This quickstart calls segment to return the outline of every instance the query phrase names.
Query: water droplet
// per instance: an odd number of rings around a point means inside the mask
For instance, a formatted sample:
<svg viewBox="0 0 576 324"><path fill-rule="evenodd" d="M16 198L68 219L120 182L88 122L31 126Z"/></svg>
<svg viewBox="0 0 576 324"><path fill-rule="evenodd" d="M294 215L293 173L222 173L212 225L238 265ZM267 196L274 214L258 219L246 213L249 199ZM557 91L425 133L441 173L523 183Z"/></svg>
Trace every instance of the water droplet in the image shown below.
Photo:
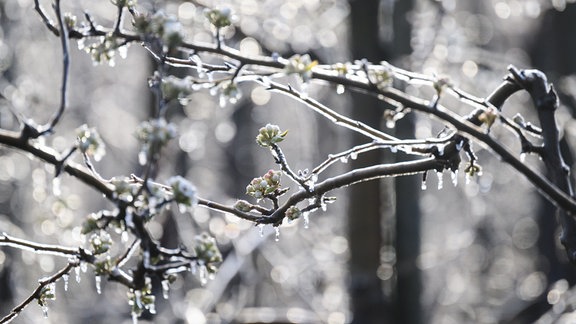
<svg viewBox="0 0 576 324"><path fill-rule="evenodd" d="M277 227L274 227L275 231L275 240L277 243L280 239L280 232L279 227L275 226Z"/></svg>
<svg viewBox="0 0 576 324"><path fill-rule="evenodd" d="M80 283L81 282L80 269L79 267L75 267L74 272L75 270L75 279L77 283Z"/></svg>
<svg viewBox="0 0 576 324"><path fill-rule="evenodd" d="M336 93L339 94L343 94L345 91L345 86L341 84L338 84L336 88Z"/></svg>
<svg viewBox="0 0 576 324"><path fill-rule="evenodd" d="M169 297L169 282L168 280L164 280L161 282L162 288L163 298L166 299L170 298Z"/></svg>
<svg viewBox="0 0 576 324"><path fill-rule="evenodd" d="M64 291L67 291L68 289L69 280L69 276L68 274L64 274L62 277L64 284Z"/></svg>
<svg viewBox="0 0 576 324"><path fill-rule="evenodd" d="M147 153L144 151L140 151L138 155L138 160L140 165L146 165L147 163Z"/></svg>
<svg viewBox="0 0 576 324"><path fill-rule="evenodd" d="M456 170L451 172L451 178L452 182L455 187L458 185L458 170Z"/></svg>
<svg viewBox="0 0 576 324"><path fill-rule="evenodd" d="M441 190L443 187L443 173L441 172L437 172L438 180L438 190Z"/></svg>
<svg viewBox="0 0 576 324"><path fill-rule="evenodd" d="M525 161L526 157L526 153L521 153L520 156L520 160L523 164Z"/></svg>
<svg viewBox="0 0 576 324"><path fill-rule="evenodd" d="M259 224L257 225L259 232L259 234L261 238L264 237L264 229L265 225L263 224Z"/></svg>
<svg viewBox="0 0 576 324"><path fill-rule="evenodd" d="M61 181L59 177L55 177L52 181L52 188L53 194L54 196L59 197L61 194Z"/></svg>
<svg viewBox="0 0 576 324"><path fill-rule="evenodd" d="M96 290L98 294L101 294L101 276L97 275L96 274L95 279Z"/></svg>
<svg viewBox="0 0 576 324"><path fill-rule="evenodd" d="M44 318L48 318L48 311L49 309L47 305L42 305L41 307L43 314Z"/></svg>

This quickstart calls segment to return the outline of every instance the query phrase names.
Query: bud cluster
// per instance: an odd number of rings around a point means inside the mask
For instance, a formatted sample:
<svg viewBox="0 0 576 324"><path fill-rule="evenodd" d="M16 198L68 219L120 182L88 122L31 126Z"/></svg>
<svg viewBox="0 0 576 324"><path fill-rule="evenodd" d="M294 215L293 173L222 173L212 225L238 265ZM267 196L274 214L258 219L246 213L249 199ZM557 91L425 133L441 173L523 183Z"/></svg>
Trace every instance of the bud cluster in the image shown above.
<svg viewBox="0 0 576 324"><path fill-rule="evenodd" d="M300 76L304 82L308 82L312 77L312 69L319 63L315 59L313 62L308 54L302 55L296 54L289 58L288 62L285 68L285 72L288 74L296 74Z"/></svg>
<svg viewBox="0 0 576 324"><path fill-rule="evenodd" d="M280 180L282 172L280 171L270 170L262 177L254 178L246 188L246 193L251 196L257 199L260 199L274 192L280 188Z"/></svg>
<svg viewBox="0 0 576 324"><path fill-rule="evenodd" d="M280 128L276 125L268 124L264 127L260 128L259 133L256 138L256 142L263 147L269 147L273 144L279 143L279 142L283 141L288 132L288 131L281 132Z"/></svg>
<svg viewBox="0 0 576 324"><path fill-rule="evenodd" d="M205 265L208 272L213 273L217 270L213 263L222 262L222 256L217 246L216 241L213 237L206 233L199 234L195 237L196 243L195 248L195 252L198 259L203 265Z"/></svg>
<svg viewBox="0 0 576 324"><path fill-rule="evenodd" d="M100 136L95 128L90 128L85 124L76 129L77 139L77 146L80 151L85 154L93 157L97 162L101 159L105 153L105 146Z"/></svg>

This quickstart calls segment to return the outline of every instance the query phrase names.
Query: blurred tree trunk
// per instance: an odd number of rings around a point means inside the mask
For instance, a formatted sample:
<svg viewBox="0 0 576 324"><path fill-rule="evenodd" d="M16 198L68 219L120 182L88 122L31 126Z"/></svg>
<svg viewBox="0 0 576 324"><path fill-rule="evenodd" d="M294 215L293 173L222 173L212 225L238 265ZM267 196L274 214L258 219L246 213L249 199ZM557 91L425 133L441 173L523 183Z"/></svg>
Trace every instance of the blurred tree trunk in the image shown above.
<svg viewBox="0 0 576 324"><path fill-rule="evenodd" d="M529 52L531 63L534 67L543 71L554 81L558 82L561 77L576 73L576 44L573 40L573 35L567 31L576 29L576 5L568 4L563 12L551 8L542 15L539 29L529 36ZM571 287L576 283L576 273L574 265L570 264L565 255L563 249L559 249L557 242L559 233L558 223L553 220L552 215L555 215L556 207L540 196L540 205L537 212L537 219L539 234L537 246L543 269L546 274L549 286L560 279L566 279ZM506 322L509 323L521 323L534 322L552 308L547 299L547 289L544 293ZM562 87L556 87L563 105L568 107L573 118L576 117L576 102L566 99L572 99L576 93L574 90L571 94L564 94ZM571 169L574 159L564 138L560 142L565 161Z"/></svg>
<svg viewBox="0 0 576 324"><path fill-rule="evenodd" d="M365 324L381 324L389 322L391 318L390 305L385 300L382 288L382 283L377 274L377 270L380 265L380 250L383 245L382 228L382 213L390 213L390 206L384 206L384 202L390 199L392 192L392 181L388 179L381 181L369 181L351 187L348 214L348 234L350 250L349 268L350 272L350 294L353 317L352 323ZM357 1L351 0L351 23L350 44L352 57L356 59L365 58L371 61L378 62L384 58L379 46L379 36L378 15L379 1ZM383 102L371 97L352 93L352 108L351 117L357 120L361 120L374 127L380 128ZM383 157L380 151L373 151L368 154L361 154L357 160L351 160L351 167L354 168L381 163ZM367 143L365 136L354 134L352 141L353 145Z"/></svg>
<svg viewBox="0 0 576 324"><path fill-rule="evenodd" d="M396 209L395 225L396 280L394 306L396 322L416 324L423 323L421 304L421 295L422 291L421 272L415 262L420 253L421 237L421 216L419 203L421 180L419 176L395 177ZM408 15L413 8L413 0L394 1L392 28L393 33L390 45L390 60L398 60L412 53L411 42L412 26L407 19ZM400 138L414 138L415 124L415 114L410 114L397 122L395 130L396 136ZM397 161L405 161L411 157L401 154L396 155Z"/></svg>

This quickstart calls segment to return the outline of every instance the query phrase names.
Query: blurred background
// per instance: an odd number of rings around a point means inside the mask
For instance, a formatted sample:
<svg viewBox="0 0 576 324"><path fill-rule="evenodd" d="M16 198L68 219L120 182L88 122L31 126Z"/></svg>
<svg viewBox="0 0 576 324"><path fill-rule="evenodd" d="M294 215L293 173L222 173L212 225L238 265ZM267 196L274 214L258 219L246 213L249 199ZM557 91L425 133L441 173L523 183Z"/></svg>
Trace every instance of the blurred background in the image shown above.
<svg viewBox="0 0 576 324"><path fill-rule="evenodd" d="M168 247L193 246L194 236L206 230L216 238L225 258L217 275L204 287L192 273L179 278L171 287L169 300L157 291L157 315L145 314L141 323L447 323L574 323L572 286L576 283L575 266L569 265L559 244L554 210L525 179L481 146L474 146L484 173L466 185L462 171L455 186L449 173L442 174L443 187L435 174L429 174L424 191L421 176L374 181L335 191L338 200L325 211L312 214L308 228L301 221L282 226L278 243L271 227L264 228L264 236L249 222L202 208L183 214L174 209L157 216L148 226L151 232ZM566 161L571 165L576 136L573 116L576 111L576 3L562 0L403 0L359 1L331 0L139 1L141 11L160 9L180 19L188 41L213 42L203 14L204 7L229 6L236 15L235 26L225 31L226 43L248 54L291 56L295 53L308 53L321 63L351 62L363 58L375 63L385 60L402 68L431 75L448 75L455 85L481 98L489 95L507 73L507 65L544 70L563 100L558 115ZM221 107L208 90L194 93L187 104L170 106L169 119L178 126L179 136L165 150L156 179L163 181L178 173L195 183L201 197L228 204L244 197L247 182L276 166L268 151L253 142L259 128L270 122L290 131L282 146L293 169L311 169L331 154L369 141L331 123L291 99L268 92L256 84L242 84L239 102ZM68 111L46 144L63 153L75 144L75 128L85 123L98 129L107 146L107 155L95 165L104 178L142 172L137 157L139 145L133 134L137 124L153 115L153 97L146 84L156 64L137 43L129 47L127 59L115 57L115 66L97 65L72 40L72 63ZM90 212L114 208L101 195L65 174L54 180L54 169L18 151L0 146L0 231L38 242L76 246L84 244L79 227ZM0 1L0 94L0 128L16 130L20 127L13 111L40 124L47 122L59 104L61 53L59 41L43 26L31 0ZM63 283L57 284L57 299L49 304L49 317L43 320L41 308L32 303L14 323L131 323L125 287L103 281L102 294L98 296L91 268L64 293ZM339 95L335 87L312 82L309 95L334 109L402 138L432 138L444 125L426 116L409 114L388 130L383 115L388 105L348 90ZM67 261L4 247L0 248L0 316L4 316L35 289L37 280L60 269ZM112 26L116 9L109 1L63 1L64 8L82 20L84 10L90 13L99 25ZM406 156L374 151L346 164L335 165L326 176L364 165L407 160ZM529 96L517 93L503 109L509 118L519 112L529 121L536 122ZM519 142L510 132L496 124L491 134L519 154ZM463 115L471 109L446 97L442 103ZM411 84L402 90L429 99L429 90ZM527 155L525 163L541 168L537 157ZM174 76L187 76L187 69L172 69ZM51 1L39 1L49 11Z"/></svg>

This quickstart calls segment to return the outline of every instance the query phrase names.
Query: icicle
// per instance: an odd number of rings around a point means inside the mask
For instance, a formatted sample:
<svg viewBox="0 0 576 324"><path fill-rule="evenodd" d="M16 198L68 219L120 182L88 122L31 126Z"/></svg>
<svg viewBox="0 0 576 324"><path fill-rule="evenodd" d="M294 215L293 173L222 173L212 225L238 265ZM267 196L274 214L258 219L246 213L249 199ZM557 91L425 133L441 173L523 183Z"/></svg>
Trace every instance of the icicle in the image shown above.
<svg viewBox="0 0 576 324"><path fill-rule="evenodd" d="M259 234L261 238L264 237L264 229L265 225L263 224L259 224L257 225L259 232Z"/></svg>
<svg viewBox="0 0 576 324"><path fill-rule="evenodd" d="M80 262L80 267L81 271L85 273L87 270L87 263L85 262Z"/></svg>
<svg viewBox="0 0 576 324"><path fill-rule="evenodd" d="M340 84L338 84L336 88L336 93L339 94L343 94L345 92L345 88L344 85Z"/></svg>
<svg viewBox="0 0 576 324"><path fill-rule="evenodd" d="M468 174L466 174L465 180L465 184L469 184L471 182L471 178L473 178Z"/></svg>
<svg viewBox="0 0 576 324"><path fill-rule="evenodd" d="M225 95L220 95L219 98L219 106L220 108L224 108L226 107L227 99Z"/></svg>
<svg viewBox="0 0 576 324"><path fill-rule="evenodd" d="M321 204L321 208L323 212L326 212L327 210L327 206L325 202L322 202Z"/></svg>
<svg viewBox="0 0 576 324"><path fill-rule="evenodd" d="M438 190L441 190L443 187L443 173L441 172L437 172L438 180Z"/></svg>
<svg viewBox="0 0 576 324"><path fill-rule="evenodd" d="M458 184L458 170L456 170L451 172L451 176L452 184L456 187Z"/></svg>
<svg viewBox="0 0 576 324"><path fill-rule="evenodd" d="M308 98L308 84L305 82L304 81L301 85L300 99L301 98L303 100L307 100Z"/></svg>
<svg viewBox="0 0 576 324"><path fill-rule="evenodd" d="M64 291L67 291L68 290L69 276L68 274L64 274L62 277L64 284Z"/></svg>
<svg viewBox="0 0 576 324"><path fill-rule="evenodd" d="M423 179L421 185L421 190L423 190L423 191L427 189L427 186L426 179Z"/></svg>
<svg viewBox="0 0 576 324"><path fill-rule="evenodd" d="M164 280L161 282L162 288L162 294L164 299L169 299L169 282L168 280Z"/></svg>
<svg viewBox="0 0 576 324"><path fill-rule="evenodd" d="M205 265L200 265L199 270L199 274L200 282L202 286L205 286L208 280L208 278L207 269Z"/></svg>
<svg viewBox="0 0 576 324"><path fill-rule="evenodd" d="M95 277L95 282L97 294L101 294L101 276L97 275Z"/></svg>
<svg viewBox="0 0 576 324"><path fill-rule="evenodd" d="M191 263L190 267L190 271L192 274L196 274L197 272L197 264L195 263Z"/></svg>
<svg viewBox="0 0 576 324"><path fill-rule="evenodd" d="M153 302L149 304L148 305L148 311L152 314L156 314L156 310L154 302Z"/></svg>
<svg viewBox="0 0 576 324"><path fill-rule="evenodd" d="M309 212L305 211L307 212L303 212L302 217L303 215L304 224L304 228L307 229L309 228Z"/></svg>
<svg viewBox="0 0 576 324"><path fill-rule="evenodd" d="M75 267L74 272L75 270L75 278L77 283L80 283L81 281L80 271L80 267Z"/></svg>
<svg viewBox="0 0 576 324"><path fill-rule="evenodd" d="M525 161L526 157L526 153L521 153L520 156L520 160L523 164Z"/></svg>
<svg viewBox="0 0 576 324"><path fill-rule="evenodd" d="M55 177L52 181L52 188L53 194L54 196L59 197L61 194L61 181L59 177Z"/></svg>
<svg viewBox="0 0 576 324"><path fill-rule="evenodd" d="M48 310L49 310L48 306L44 304L44 305L41 306L41 307L43 314L44 318L48 318Z"/></svg>
<svg viewBox="0 0 576 324"><path fill-rule="evenodd" d="M139 323L138 322L138 316L137 312L133 311L132 311L131 315L132 319L132 323L135 324Z"/></svg>
<svg viewBox="0 0 576 324"><path fill-rule="evenodd" d="M280 239L280 231L278 226L276 226L275 228L274 226L275 232L275 240L277 243Z"/></svg>
<svg viewBox="0 0 576 324"><path fill-rule="evenodd" d="M138 155L138 160L140 165L146 165L147 163L147 153L144 151L140 151Z"/></svg>

